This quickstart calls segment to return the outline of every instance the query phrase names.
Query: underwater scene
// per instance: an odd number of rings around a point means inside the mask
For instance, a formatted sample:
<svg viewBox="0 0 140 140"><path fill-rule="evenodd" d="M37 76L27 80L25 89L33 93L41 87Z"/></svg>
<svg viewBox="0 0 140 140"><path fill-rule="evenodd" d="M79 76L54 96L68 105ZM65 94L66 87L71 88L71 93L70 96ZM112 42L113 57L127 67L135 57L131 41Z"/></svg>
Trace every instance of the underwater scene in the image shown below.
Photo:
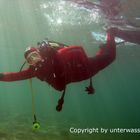
<svg viewBox="0 0 140 140"><path fill-rule="evenodd" d="M0 0L0 140L86 140L140 140L140 75L140 0ZM14 72L19 73L29 68L28 62L23 66L25 62L24 54L27 47L32 46L36 46L44 40L48 43L48 40L62 43L68 46L82 46L87 56L91 58L97 54L101 44L106 43L107 39L107 30L111 28L121 30L115 37L116 47L116 58L112 63L94 75L92 79L94 90L91 84L91 78L68 83L65 91L66 93L64 103L62 102L63 107L61 111L57 111L56 107L63 91L59 91L46 82L36 78L29 77L24 80L19 80L17 75L17 80L10 81L14 76ZM34 55L30 61L37 60ZM84 76L83 70L81 67L81 72ZM85 88L89 86L89 83L91 88ZM59 83L63 82L60 79Z"/></svg>

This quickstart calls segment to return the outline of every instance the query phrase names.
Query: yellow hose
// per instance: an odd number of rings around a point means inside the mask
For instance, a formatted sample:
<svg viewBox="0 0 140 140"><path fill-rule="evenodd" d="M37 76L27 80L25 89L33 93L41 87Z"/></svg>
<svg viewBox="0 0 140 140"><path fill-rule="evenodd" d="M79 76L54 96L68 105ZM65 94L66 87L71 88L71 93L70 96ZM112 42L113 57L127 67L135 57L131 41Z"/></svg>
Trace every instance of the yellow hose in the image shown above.
<svg viewBox="0 0 140 140"><path fill-rule="evenodd" d="M32 83L32 79L29 79L30 87L32 98L32 113L34 117L36 111L35 110L35 93L33 89Z"/></svg>

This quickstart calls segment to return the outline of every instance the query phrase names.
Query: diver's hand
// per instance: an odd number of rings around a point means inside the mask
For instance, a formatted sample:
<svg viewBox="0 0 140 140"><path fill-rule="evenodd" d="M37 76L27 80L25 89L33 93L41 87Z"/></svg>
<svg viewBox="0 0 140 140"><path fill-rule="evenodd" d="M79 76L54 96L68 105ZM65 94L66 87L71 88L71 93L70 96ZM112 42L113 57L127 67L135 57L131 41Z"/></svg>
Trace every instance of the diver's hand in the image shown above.
<svg viewBox="0 0 140 140"><path fill-rule="evenodd" d="M91 84L90 86L86 87L85 92L86 90L88 94L94 94L95 92L95 90Z"/></svg>
<svg viewBox="0 0 140 140"><path fill-rule="evenodd" d="M56 109L59 113L62 109L63 103L64 103L64 99L62 98L58 100L58 106L57 104Z"/></svg>

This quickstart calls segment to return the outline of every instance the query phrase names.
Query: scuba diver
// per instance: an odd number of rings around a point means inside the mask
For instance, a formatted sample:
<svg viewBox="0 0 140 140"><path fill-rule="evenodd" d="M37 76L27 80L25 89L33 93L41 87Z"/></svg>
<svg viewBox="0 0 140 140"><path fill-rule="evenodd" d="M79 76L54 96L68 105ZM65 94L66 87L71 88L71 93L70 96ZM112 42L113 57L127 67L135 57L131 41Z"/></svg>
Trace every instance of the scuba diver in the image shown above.
<svg viewBox="0 0 140 140"><path fill-rule="evenodd" d="M90 83L88 87L87 86L85 90L89 93L87 94L92 94L94 93L94 89L92 83L92 76L93 76L113 62L116 56L116 46L114 38L114 36L111 32L111 28L107 33L107 41L105 44L101 44L100 47L99 51L97 51L96 56L92 57L88 57L85 52L83 48L80 46L67 46L67 45L55 42L47 41L42 41L44 42L37 45L39 46L35 47L31 47L27 48L24 54L26 61L29 65L30 66L26 69L18 72L6 72L0 73L0 81L5 81L9 82L14 81L29 79L35 77L36 77L42 81L46 82L54 88L59 91L63 91L61 98L58 100L58 104L56 107L56 111L61 111L63 103L64 103L64 98L66 87L69 83L82 81L83 80L90 79Z"/></svg>

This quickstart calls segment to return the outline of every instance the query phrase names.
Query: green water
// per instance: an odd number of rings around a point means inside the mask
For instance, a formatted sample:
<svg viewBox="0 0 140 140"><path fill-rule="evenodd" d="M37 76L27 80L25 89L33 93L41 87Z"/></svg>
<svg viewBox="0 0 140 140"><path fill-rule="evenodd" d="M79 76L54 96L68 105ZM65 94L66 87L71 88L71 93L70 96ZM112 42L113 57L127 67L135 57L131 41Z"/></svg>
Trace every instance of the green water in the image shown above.
<svg viewBox="0 0 140 140"><path fill-rule="evenodd" d="M63 109L61 113L56 112L55 109L57 101L60 96L59 92L37 79L33 79L33 86L35 91L36 105L36 112L37 118L41 125L40 131L32 131L32 123L33 119L32 114L32 109L31 94L29 80L7 83L9 82L0 82L0 140L76 140L86 139L89 140L115 140L113 139L122 140L128 139L130 140L139 139L140 134L120 133L108 134L97 133L87 134L89 133L79 134L74 134L70 133L70 128L104 128L108 129L115 128L140 128L140 111L139 107L140 103L140 89L139 85L140 81L140 65L139 61L140 57L140 49L139 45L127 44L124 46L117 47L117 58L111 65L99 73L94 78L94 86L96 90L95 95L88 95L84 92L84 88L89 84L88 80L73 84L69 84L67 88L67 92ZM20 67L24 61L23 55L25 48L31 45L36 45L37 42L47 37L51 40L53 40L71 45L82 45L89 56L95 55L95 53L98 49L100 41L96 41L92 36L92 32L105 32L102 28L104 22L100 16L96 11L91 12L71 6L69 2L64 3L64 2L57 0L0 0L0 72L8 72L19 71Z"/></svg>

